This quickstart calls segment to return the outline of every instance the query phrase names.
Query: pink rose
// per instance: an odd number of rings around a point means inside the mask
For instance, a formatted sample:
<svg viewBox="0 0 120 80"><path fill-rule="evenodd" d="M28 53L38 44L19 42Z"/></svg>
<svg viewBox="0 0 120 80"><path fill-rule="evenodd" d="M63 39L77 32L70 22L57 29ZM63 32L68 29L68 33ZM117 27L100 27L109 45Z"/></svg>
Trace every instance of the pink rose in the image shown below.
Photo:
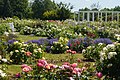
<svg viewBox="0 0 120 80"><path fill-rule="evenodd" d="M27 67L25 67L21 70L24 72L29 72L31 70Z"/></svg>
<svg viewBox="0 0 120 80"><path fill-rule="evenodd" d="M17 78L20 78L21 77L20 73L18 73L14 76Z"/></svg>
<svg viewBox="0 0 120 80"><path fill-rule="evenodd" d="M71 53L71 50L68 50L65 52L70 53Z"/></svg>
<svg viewBox="0 0 120 80"><path fill-rule="evenodd" d="M74 68L73 71L74 74L77 74L82 72L83 71L79 68Z"/></svg>
<svg viewBox="0 0 120 80"><path fill-rule="evenodd" d="M77 67L77 63L74 63L70 65L74 68Z"/></svg>
<svg viewBox="0 0 120 80"><path fill-rule="evenodd" d="M38 68L39 67L43 67L43 64L39 63L37 63Z"/></svg>
<svg viewBox="0 0 120 80"><path fill-rule="evenodd" d="M27 67L27 64L23 64L22 63L21 68Z"/></svg>
<svg viewBox="0 0 120 80"><path fill-rule="evenodd" d="M40 60L39 58L38 63L40 63L44 65L44 66L48 64L46 60Z"/></svg>
<svg viewBox="0 0 120 80"><path fill-rule="evenodd" d="M32 70L33 69L29 66L26 66L22 67L22 69L23 72L28 72Z"/></svg>
<svg viewBox="0 0 120 80"><path fill-rule="evenodd" d="M98 78L102 78L102 76L103 76L101 72L97 72L96 75Z"/></svg>
<svg viewBox="0 0 120 80"><path fill-rule="evenodd" d="M76 51L71 51L72 54L76 54Z"/></svg>
<svg viewBox="0 0 120 80"><path fill-rule="evenodd" d="M32 53L30 52L25 52L26 56L28 56L28 57L32 55Z"/></svg>

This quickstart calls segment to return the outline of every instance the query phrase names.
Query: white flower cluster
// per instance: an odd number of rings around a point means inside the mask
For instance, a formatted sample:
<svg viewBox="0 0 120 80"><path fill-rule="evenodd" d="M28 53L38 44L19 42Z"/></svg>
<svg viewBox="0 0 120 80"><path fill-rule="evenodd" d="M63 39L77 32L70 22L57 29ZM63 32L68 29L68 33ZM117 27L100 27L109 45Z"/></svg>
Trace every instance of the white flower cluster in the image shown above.
<svg viewBox="0 0 120 80"><path fill-rule="evenodd" d="M4 73L1 69L0 72L0 77L6 77L7 75L8 74Z"/></svg>
<svg viewBox="0 0 120 80"><path fill-rule="evenodd" d="M102 51L100 51L100 62L103 62L103 60L110 59L114 56L117 55L117 52L115 52L115 45L113 44L109 44L105 47L104 47ZM112 51L109 51L110 50Z"/></svg>
<svg viewBox="0 0 120 80"><path fill-rule="evenodd" d="M37 52L42 53L42 49L40 48L36 49L34 49L34 53L39 53Z"/></svg>
<svg viewBox="0 0 120 80"><path fill-rule="evenodd" d="M120 40L120 34L115 34L114 38L115 37L119 42Z"/></svg>

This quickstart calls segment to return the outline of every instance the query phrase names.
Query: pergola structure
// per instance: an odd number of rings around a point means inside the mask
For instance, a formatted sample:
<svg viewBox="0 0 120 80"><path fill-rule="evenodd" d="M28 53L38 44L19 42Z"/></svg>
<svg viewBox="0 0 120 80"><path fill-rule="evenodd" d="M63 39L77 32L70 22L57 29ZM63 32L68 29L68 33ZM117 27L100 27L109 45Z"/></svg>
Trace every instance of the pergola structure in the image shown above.
<svg viewBox="0 0 120 80"><path fill-rule="evenodd" d="M94 18L98 18L97 19L102 21L106 21L106 22L110 20L111 21L115 20L118 21L119 21L120 15L119 16L120 12L120 11L75 11L74 14L74 20L78 21L78 22L82 21L86 21L85 20L89 22L90 21L95 21L96 19ZM112 19L108 19L108 16L112 17L110 18ZM85 18L85 16L86 16L86 17ZM76 20L76 18L77 18L77 19Z"/></svg>

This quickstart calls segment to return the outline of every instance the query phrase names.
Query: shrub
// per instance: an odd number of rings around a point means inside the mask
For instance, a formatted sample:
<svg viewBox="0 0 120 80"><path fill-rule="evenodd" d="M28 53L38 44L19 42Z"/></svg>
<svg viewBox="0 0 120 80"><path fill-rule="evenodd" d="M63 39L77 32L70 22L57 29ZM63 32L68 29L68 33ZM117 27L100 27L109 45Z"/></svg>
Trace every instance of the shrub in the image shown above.
<svg viewBox="0 0 120 80"><path fill-rule="evenodd" d="M85 49L82 51L83 56L88 59L94 59L92 60L96 61L100 59L100 55L99 57L100 53L101 49L102 50L105 45L106 44L100 43L98 44L94 44L96 45L89 46Z"/></svg>
<svg viewBox="0 0 120 80"><path fill-rule="evenodd" d="M88 77L90 76L89 72L89 70L90 70L88 66L86 67L84 66L78 67L78 64L76 63L71 63L71 64L67 62L62 64L63 65L59 66L54 64L49 63L44 59L39 59L35 64L30 66L25 64L24 63L21 67L22 69L22 73L19 73L19 75L15 77L19 78L30 79L38 80L42 79L51 80L68 80L73 79L77 80L81 79L84 80L91 79ZM88 74L89 76L87 76ZM20 76L22 77L19 77Z"/></svg>
<svg viewBox="0 0 120 80"><path fill-rule="evenodd" d="M54 42L52 46L51 47L51 53L55 53L60 54L58 53L63 53L70 47L67 46L68 40L67 38L60 37L58 41L59 42Z"/></svg>
<svg viewBox="0 0 120 80"><path fill-rule="evenodd" d="M54 20L58 19L57 11L53 10L51 11L47 11L43 13L43 15L44 19L49 20Z"/></svg>
<svg viewBox="0 0 120 80"><path fill-rule="evenodd" d="M105 79L113 79L113 78L117 80L119 80L120 78L120 73L119 75L120 67L120 43L117 43L113 44L109 44L100 51L100 59L96 62L97 66L96 70L97 68L97 71L103 72L102 73L105 77Z"/></svg>
<svg viewBox="0 0 120 80"><path fill-rule="evenodd" d="M9 44L9 46L7 50L9 54L10 60L12 60L12 62L16 64L27 63L25 62L30 63L31 63L31 59L34 59L32 60L37 59L38 59L42 57L43 50L38 46L36 45L38 44L32 44L34 43L25 44L24 42L20 42L16 41L12 44Z"/></svg>
<svg viewBox="0 0 120 80"><path fill-rule="evenodd" d="M10 32L10 27L7 23L4 23L0 24L0 35L2 35L6 32Z"/></svg>

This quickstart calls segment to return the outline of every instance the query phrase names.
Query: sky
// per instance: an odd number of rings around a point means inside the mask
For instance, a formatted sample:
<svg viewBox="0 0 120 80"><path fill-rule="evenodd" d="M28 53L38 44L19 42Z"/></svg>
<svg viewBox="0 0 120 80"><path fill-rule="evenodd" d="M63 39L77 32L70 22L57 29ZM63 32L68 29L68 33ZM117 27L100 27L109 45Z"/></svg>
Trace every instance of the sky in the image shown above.
<svg viewBox="0 0 120 80"><path fill-rule="evenodd" d="M116 6L120 6L120 0L53 0L58 3L62 1L64 3L72 3L70 4L74 6L74 7L72 11L77 11L82 8L89 7L87 8L92 8L90 6L94 3L98 3L98 1L102 9L103 8L114 8Z"/></svg>

